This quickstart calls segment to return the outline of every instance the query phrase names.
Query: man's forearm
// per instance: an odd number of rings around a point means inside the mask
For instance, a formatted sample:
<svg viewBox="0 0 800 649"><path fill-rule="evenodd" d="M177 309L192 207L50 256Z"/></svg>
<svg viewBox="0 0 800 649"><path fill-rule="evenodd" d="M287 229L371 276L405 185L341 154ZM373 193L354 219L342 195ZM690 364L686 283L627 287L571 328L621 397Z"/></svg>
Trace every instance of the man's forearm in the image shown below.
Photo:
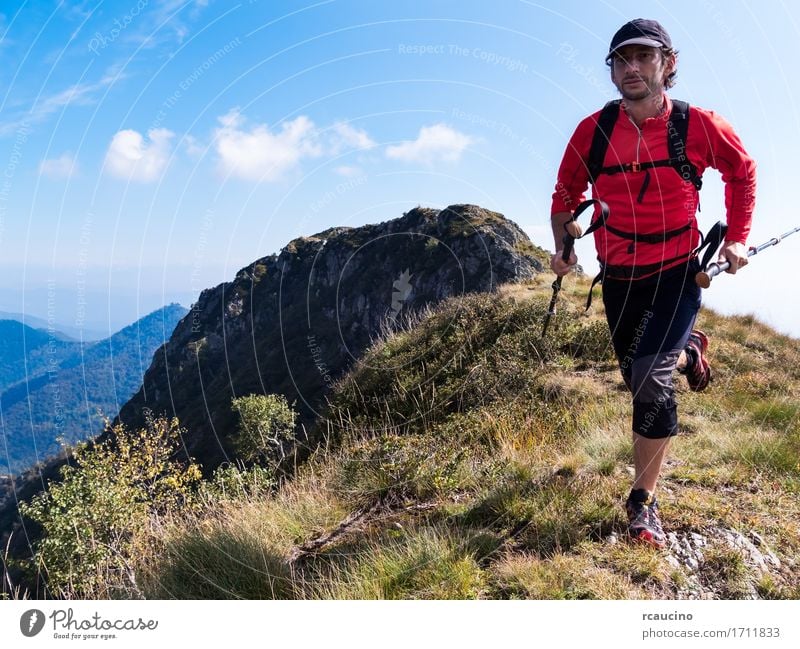
<svg viewBox="0 0 800 649"><path fill-rule="evenodd" d="M565 233L564 226L572 217L572 213L567 211L565 212L557 212L551 216L551 224L554 238L555 246L554 252L563 248L563 238Z"/></svg>

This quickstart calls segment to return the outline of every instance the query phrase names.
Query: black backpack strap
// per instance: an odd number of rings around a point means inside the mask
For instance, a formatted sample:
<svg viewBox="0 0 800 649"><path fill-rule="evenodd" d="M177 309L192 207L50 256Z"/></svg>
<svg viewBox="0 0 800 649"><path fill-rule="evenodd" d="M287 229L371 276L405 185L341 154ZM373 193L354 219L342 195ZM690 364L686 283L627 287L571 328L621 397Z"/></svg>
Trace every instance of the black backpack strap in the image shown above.
<svg viewBox="0 0 800 649"><path fill-rule="evenodd" d="M619 114L621 100L615 100L605 105L598 118L587 162L590 180L593 184L600 174L646 171L645 177L637 199L640 204L650 183L649 169L666 166L672 167L680 177L691 182L698 191L702 188L702 177L698 174L696 166L689 160L686 154L690 108L688 103L680 100L672 100L672 108L667 128L668 133L667 142L669 158L663 160L625 163L607 166L602 166L613 129Z"/></svg>
<svg viewBox="0 0 800 649"><path fill-rule="evenodd" d="M588 228L582 234L578 239L585 237L593 233L601 227L607 227L607 221L610 215L610 209L607 203L599 199L590 199L581 203L576 209L572 216L571 221L576 221L580 215L590 207L595 207L597 208ZM586 311L590 308L592 300L592 291L597 283L601 281L602 271L594 280L590 288L586 306Z"/></svg>
<svg viewBox="0 0 800 649"><path fill-rule="evenodd" d="M663 243L692 229L692 225L688 223L675 229L651 234L646 234L624 231L607 224L605 226L608 231L617 236L637 243L642 242L652 244L658 244Z"/></svg>
<svg viewBox="0 0 800 649"><path fill-rule="evenodd" d="M724 240L728 227L726 223L721 222L717 222L708 233L704 236L701 244L693 253L697 254L707 247L706 252L701 261L701 270L705 271L711 259L717 251Z"/></svg>
<svg viewBox="0 0 800 649"><path fill-rule="evenodd" d="M610 138L619 114L621 100L611 100L603 108L598 117L594 133L587 160L587 167L590 181L593 185L602 168L606 152L609 146Z"/></svg>
<svg viewBox="0 0 800 649"><path fill-rule="evenodd" d="M672 100L672 107L668 127L668 151L670 161L678 174L685 180L690 180L698 191L702 188L702 178L697 172L695 165L691 163L686 155L689 119L689 103L679 100Z"/></svg>
<svg viewBox="0 0 800 649"><path fill-rule="evenodd" d="M576 221L582 213L591 207L597 207L596 212L591 221L589 226L578 239L583 238L594 232L599 228L607 225L607 220L610 214L610 209L608 205L605 201L598 199L589 199L582 202L575 210L570 221Z"/></svg>
<svg viewBox="0 0 800 649"><path fill-rule="evenodd" d="M593 297L593 290L598 283L602 283L603 277L605 273L605 269L601 266L600 272L595 276L589 289L586 303L585 310L588 311L592 305Z"/></svg>

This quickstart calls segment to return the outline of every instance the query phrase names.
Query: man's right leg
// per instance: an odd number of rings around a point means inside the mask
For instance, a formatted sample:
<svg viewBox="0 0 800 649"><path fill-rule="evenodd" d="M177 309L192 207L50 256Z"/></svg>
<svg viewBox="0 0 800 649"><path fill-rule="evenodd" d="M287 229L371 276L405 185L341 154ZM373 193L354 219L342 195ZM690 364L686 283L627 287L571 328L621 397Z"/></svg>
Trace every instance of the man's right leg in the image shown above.
<svg viewBox="0 0 800 649"><path fill-rule="evenodd" d="M650 439L633 432L633 450L635 473L633 489L643 489L651 493L655 492L657 483L669 445L670 437L658 439Z"/></svg>
<svg viewBox="0 0 800 649"><path fill-rule="evenodd" d="M615 282L604 285L603 296L615 350L625 382L633 396L633 445L635 476L634 483L626 504L630 535L662 548L666 542L658 512L658 505L654 495L671 437L677 434L677 411L674 395L673 372L679 361L686 362L685 346L700 304L699 290L677 277L678 281L665 281L648 289L634 282L626 286Z"/></svg>
<svg viewBox="0 0 800 649"><path fill-rule="evenodd" d="M641 394L641 380L648 372L642 373L642 366L639 362L639 373L635 372L635 365L643 350L642 344L646 344L645 335L652 325L651 320L655 315L651 310L652 293L643 295L635 284L612 282L606 282L603 286L603 298L615 353L619 363L621 373L626 385L634 397ZM658 515L657 503L653 495L670 438L652 439L633 432L633 448L635 475L634 483L625 505L629 523L629 534L634 538L644 540L658 547L665 545L666 539ZM648 419L652 428L654 412ZM635 415L638 407L634 404Z"/></svg>
<svg viewBox="0 0 800 649"><path fill-rule="evenodd" d="M644 541L659 548L665 547L667 539L662 526L658 510L658 504L654 495L657 483L669 443L670 437L659 439L649 439L633 432L633 448L636 476L634 484L626 503L626 510L629 521L629 533L633 538Z"/></svg>

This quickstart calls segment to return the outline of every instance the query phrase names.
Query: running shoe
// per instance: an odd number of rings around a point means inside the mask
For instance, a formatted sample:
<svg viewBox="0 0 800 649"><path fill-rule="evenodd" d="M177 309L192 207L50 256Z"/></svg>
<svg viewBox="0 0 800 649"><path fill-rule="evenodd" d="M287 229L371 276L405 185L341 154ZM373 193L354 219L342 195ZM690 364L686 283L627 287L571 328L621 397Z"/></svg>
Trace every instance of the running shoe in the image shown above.
<svg viewBox="0 0 800 649"><path fill-rule="evenodd" d="M708 347L708 338L706 334L699 330L691 330L685 350L687 354L688 358L687 364L683 371L686 376L690 390L698 392L705 390L712 378L712 373L708 363L705 357L705 353Z"/></svg>
<svg viewBox="0 0 800 649"><path fill-rule="evenodd" d="M666 544L666 537L660 520L657 500L655 496L643 489L632 490L625 505L629 521L628 532L632 538L649 544L657 548L664 548Z"/></svg>

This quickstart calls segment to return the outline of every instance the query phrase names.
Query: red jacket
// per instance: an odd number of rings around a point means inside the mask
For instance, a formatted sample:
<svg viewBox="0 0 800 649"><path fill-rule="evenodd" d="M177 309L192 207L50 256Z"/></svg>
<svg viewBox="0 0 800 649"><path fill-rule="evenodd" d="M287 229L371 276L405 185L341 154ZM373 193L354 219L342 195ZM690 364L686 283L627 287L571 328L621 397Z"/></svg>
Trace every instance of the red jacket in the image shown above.
<svg viewBox="0 0 800 649"><path fill-rule="evenodd" d="M698 204L698 192L692 184L683 180L672 167L650 168L650 183L640 202L636 201L646 175L644 171L600 175L593 186L592 197L604 200L610 207L609 225L617 229L640 234L656 234L677 229L689 223L691 229L665 242L632 244L631 240L617 236L603 227L594 233L599 262L603 265L628 267L664 263L661 269L639 276L644 277L684 262L670 260L690 253L698 244L700 238L695 215ZM685 154L701 175L708 166L720 171L724 182L728 229L726 240L746 243L755 202L755 163L748 155L729 123L714 112L691 106ZM668 159L667 126L673 104L665 93L665 110L660 116L646 119L639 131L622 107L619 113L604 160L604 166ZM561 163L550 214L573 211L583 199L590 179L586 163L600 110L580 122L570 140Z"/></svg>

